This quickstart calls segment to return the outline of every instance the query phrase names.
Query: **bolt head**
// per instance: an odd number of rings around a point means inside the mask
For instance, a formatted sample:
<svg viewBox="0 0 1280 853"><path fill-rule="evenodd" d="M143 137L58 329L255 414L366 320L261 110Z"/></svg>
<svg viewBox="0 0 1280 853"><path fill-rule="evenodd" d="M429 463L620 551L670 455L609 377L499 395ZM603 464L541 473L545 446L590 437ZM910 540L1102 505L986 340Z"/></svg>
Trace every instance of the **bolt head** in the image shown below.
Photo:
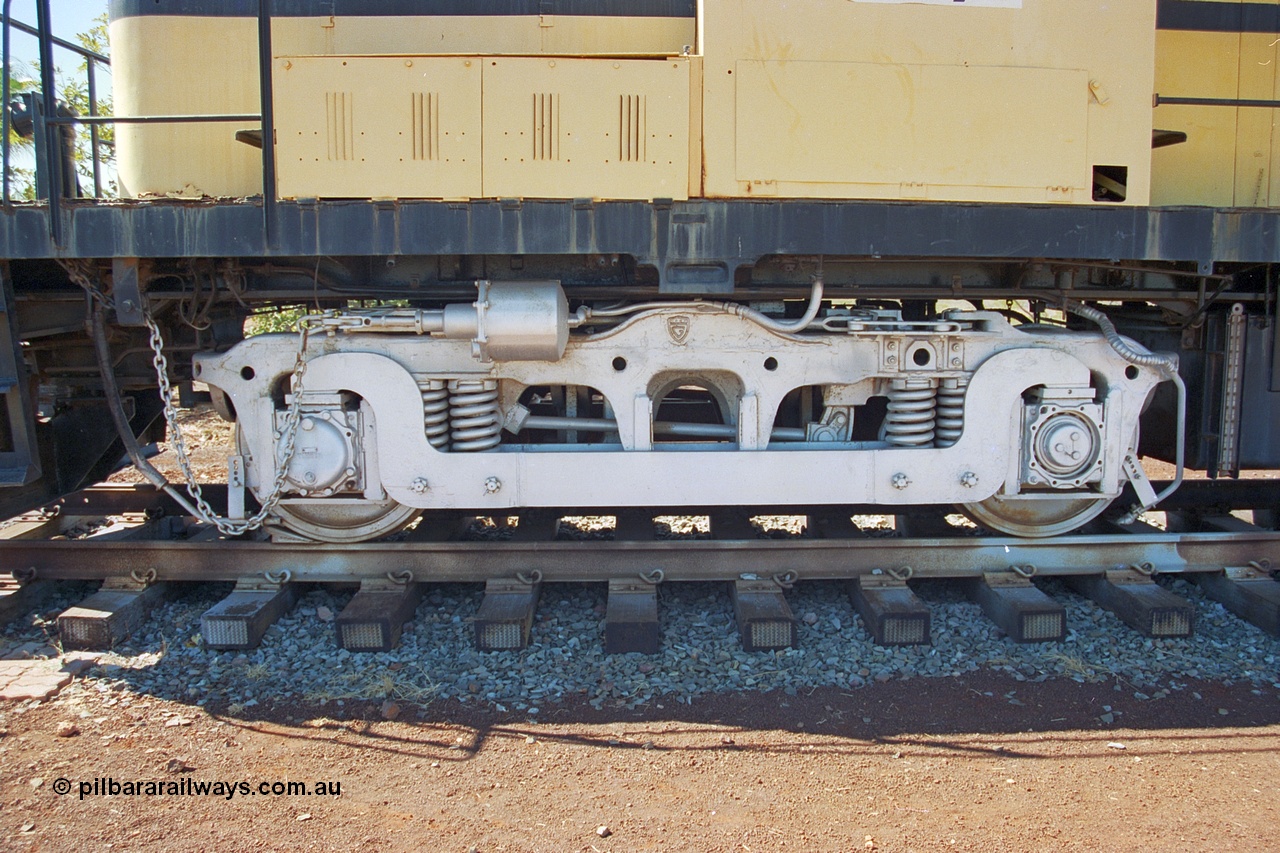
<svg viewBox="0 0 1280 853"><path fill-rule="evenodd" d="M488 477L484 484L486 493L491 494L496 494L502 487L501 481L495 477Z"/></svg>
<svg viewBox="0 0 1280 853"><path fill-rule="evenodd" d="M898 473L893 476L891 481L894 488L900 490L904 490L909 486L911 482L908 476L903 473Z"/></svg>
<svg viewBox="0 0 1280 853"><path fill-rule="evenodd" d="M977 475L973 472L965 472L960 479L961 484L966 488L972 488L978 485L979 479Z"/></svg>
<svg viewBox="0 0 1280 853"><path fill-rule="evenodd" d="M414 479L410 485L411 491L416 494L424 494L429 489L428 481L424 478L419 477Z"/></svg>

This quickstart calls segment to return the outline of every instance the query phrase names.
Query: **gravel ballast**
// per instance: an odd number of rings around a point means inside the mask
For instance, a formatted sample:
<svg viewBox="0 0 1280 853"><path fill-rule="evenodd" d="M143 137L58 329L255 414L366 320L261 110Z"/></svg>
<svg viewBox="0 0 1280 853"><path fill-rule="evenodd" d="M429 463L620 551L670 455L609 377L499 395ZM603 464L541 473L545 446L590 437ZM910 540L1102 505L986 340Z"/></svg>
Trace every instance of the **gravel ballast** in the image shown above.
<svg viewBox="0 0 1280 853"><path fill-rule="evenodd" d="M449 698L536 717L565 700L584 701L599 709L662 707L712 693L742 691L795 693L825 686L852 689L897 679L958 676L982 670L1007 673L1015 682L1067 678L1080 682L1115 681L1116 688L1153 701L1185 687L1184 679L1251 683L1261 689L1280 689L1280 641L1232 615L1186 580L1165 578L1161 582L1196 606L1196 635L1187 639L1150 640L1122 624L1117 618L1052 580L1042 587L1067 608L1068 634L1064 642L1019 645L1009 639L948 581L930 581L915 585L932 610L933 646L886 648L873 645L840 582L800 582L787 596L798 619L799 647L776 652L743 652L726 584L674 583L660 587L661 651L657 656L603 654L604 584L544 584L530 648L516 652L476 652L472 620L484 594L480 584L431 586L396 650L384 653L353 653L335 647L333 620L354 592L315 587L269 630L259 649L243 652L205 649L199 637L200 615L231 590L228 584L191 585L176 599L162 604L128 644L101 656L87 675L99 689L118 689L233 711L278 701L325 704L359 700L388 700L410 708ZM53 616L85 595L90 585L69 586L37 615L10 625L0 637L0 654L24 644L55 640Z"/></svg>

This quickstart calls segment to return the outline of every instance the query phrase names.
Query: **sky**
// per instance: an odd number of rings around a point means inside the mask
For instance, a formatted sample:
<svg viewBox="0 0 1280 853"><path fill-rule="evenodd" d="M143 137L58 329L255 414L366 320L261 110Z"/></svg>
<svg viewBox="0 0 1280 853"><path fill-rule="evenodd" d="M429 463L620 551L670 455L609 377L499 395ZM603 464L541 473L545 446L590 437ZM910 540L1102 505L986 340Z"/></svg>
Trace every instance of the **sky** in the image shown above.
<svg viewBox="0 0 1280 853"><path fill-rule="evenodd" d="M94 18L107 11L107 0L50 0L51 13L55 34L69 40L77 33L87 31L91 26ZM15 19L36 26L36 3L32 0L12 0L11 13Z"/></svg>
<svg viewBox="0 0 1280 853"><path fill-rule="evenodd" d="M51 0L50 5L52 27L54 34L68 41L75 41L76 34L85 32L92 28L94 19L107 11L107 0ZM38 56L38 46L35 38L14 31L11 36L13 54L15 58L28 63ZM34 26L37 22L35 0L12 0L10 13L15 20ZM66 51L55 49L55 64L66 72L78 66L78 59Z"/></svg>

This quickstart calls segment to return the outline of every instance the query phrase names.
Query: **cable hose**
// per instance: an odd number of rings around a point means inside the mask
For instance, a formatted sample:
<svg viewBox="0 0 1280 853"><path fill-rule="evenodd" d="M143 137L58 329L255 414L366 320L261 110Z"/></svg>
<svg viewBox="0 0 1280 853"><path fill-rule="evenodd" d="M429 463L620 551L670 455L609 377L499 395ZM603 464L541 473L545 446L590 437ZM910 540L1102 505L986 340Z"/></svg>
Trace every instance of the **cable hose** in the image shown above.
<svg viewBox="0 0 1280 853"><path fill-rule="evenodd" d="M1140 513L1157 505L1173 493L1183 482L1185 461L1186 386L1178 371L1177 356L1138 352L1123 339L1110 319L1100 310L1078 303L1067 301L1063 304L1067 311L1090 320L1098 325L1108 343L1116 353L1129 363L1161 371L1165 379L1174 383L1177 393L1177 405L1175 451L1175 476L1172 482L1147 505L1135 505L1121 520L1130 523L1136 520Z"/></svg>
<svg viewBox="0 0 1280 853"><path fill-rule="evenodd" d="M787 321L776 320L748 306L736 303L712 302L653 302L621 307L595 310L585 306L579 308L570 319L570 327L575 328L588 323L591 319L621 317L646 311L666 309L688 310L692 307L704 307L716 309L745 318L766 329L784 334L794 334L805 330L817 316L821 308L824 289L824 281L815 277L805 313L799 319Z"/></svg>
<svg viewBox="0 0 1280 853"><path fill-rule="evenodd" d="M1090 320L1099 326L1105 338L1114 351L1131 364L1161 370L1169 379L1177 373L1177 362L1176 357L1151 353L1139 352L1126 342L1110 319L1100 310L1078 303L1068 301L1064 304L1067 311Z"/></svg>

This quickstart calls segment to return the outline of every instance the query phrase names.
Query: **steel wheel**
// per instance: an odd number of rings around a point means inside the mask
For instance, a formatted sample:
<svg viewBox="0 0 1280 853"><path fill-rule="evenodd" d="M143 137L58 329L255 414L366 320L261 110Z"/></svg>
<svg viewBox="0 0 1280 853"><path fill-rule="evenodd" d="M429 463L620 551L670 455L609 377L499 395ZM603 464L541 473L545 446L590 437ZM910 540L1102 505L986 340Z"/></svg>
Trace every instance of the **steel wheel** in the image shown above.
<svg viewBox="0 0 1280 853"><path fill-rule="evenodd" d="M398 532L415 520L421 514L420 510L391 501L334 501L332 505L317 502L291 506L287 500L277 505L274 511L286 529L298 535L315 541L339 544L355 543L376 539Z"/></svg>
<svg viewBox="0 0 1280 853"><path fill-rule="evenodd" d="M1055 536L1073 531L1099 515L1112 501L1107 498L1074 498L1048 499L1006 498L996 495L980 502L963 504L961 510L975 522L996 531L1019 537L1040 538Z"/></svg>

